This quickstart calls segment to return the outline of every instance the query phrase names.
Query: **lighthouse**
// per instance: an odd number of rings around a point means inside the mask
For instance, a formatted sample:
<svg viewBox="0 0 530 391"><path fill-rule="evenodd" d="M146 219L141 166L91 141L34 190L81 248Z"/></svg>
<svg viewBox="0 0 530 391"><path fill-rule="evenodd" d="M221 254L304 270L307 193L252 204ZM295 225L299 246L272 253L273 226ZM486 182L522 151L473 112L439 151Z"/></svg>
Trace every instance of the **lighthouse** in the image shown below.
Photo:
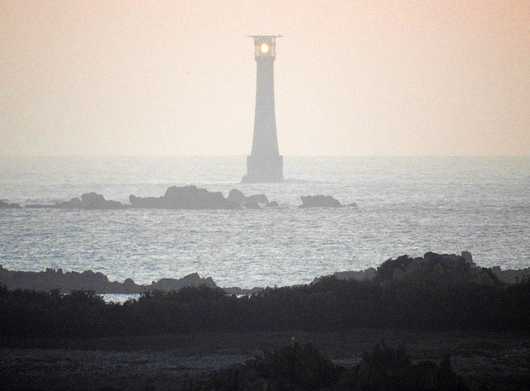
<svg viewBox="0 0 530 391"><path fill-rule="evenodd" d="M274 63L276 56L276 42L280 35L253 35L255 60L257 65L256 90L255 113L252 148L251 153L247 158L247 174L242 178L242 182L246 183L269 182L278 182L283 181L283 158L279 153L275 110L274 87Z"/></svg>

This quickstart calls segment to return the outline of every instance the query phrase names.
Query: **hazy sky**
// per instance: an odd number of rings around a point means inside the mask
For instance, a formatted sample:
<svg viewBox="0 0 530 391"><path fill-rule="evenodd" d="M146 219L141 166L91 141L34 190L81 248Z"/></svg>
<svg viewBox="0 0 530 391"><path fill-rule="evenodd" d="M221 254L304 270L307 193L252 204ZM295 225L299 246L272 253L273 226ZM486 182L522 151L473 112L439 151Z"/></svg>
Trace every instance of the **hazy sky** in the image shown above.
<svg viewBox="0 0 530 391"><path fill-rule="evenodd" d="M251 147L255 90L255 65L251 40L245 36L254 33L280 33L286 36L280 40L276 66L276 94L280 151L285 155L530 155L530 0L355 1L351 0L292 1L267 0L213 1L0 0L0 155L245 155Z"/></svg>

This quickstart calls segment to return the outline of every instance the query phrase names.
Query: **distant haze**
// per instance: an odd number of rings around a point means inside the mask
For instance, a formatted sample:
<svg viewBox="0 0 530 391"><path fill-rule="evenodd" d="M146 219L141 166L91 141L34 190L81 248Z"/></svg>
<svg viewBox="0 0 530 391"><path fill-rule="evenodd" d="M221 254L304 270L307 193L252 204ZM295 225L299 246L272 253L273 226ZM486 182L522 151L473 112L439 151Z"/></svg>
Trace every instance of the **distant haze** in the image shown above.
<svg viewBox="0 0 530 391"><path fill-rule="evenodd" d="M332 0L310 1L201 1L47 1L0 0L0 155L247 155L251 147L255 86L255 65L251 40L245 35L257 33L281 33L276 64L276 91L279 141L282 155L530 155L530 0L412 1Z"/></svg>

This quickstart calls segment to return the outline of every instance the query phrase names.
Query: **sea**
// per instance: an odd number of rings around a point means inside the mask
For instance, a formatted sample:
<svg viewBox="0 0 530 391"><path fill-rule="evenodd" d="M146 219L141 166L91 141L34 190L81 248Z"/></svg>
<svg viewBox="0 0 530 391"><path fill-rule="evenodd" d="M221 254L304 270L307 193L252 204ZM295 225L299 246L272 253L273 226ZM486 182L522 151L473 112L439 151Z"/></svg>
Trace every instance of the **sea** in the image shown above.
<svg viewBox="0 0 530 391"><path fill-rule="evenodd" d="M426 252L459 253L464 250L471 251L478 265L517 269L530 266L530 157L288 157L284 159L286 182L271 184L241 184L240 180L245 171L245 157L165 157L83 158L79 157L29 158L0 158L0 199L23 204L63 201L87 192L101 193L108 199L127 202L130 194L141 196L161 196L169 186L192 184L226 194L235 187L248 195L262 192L281 206L256 210L108 210L0 209L0 265L11 270L41 271L47 268L60 268L66 271L90 270L104 273L112 280L131 278L138 283L147 283L162 278L178 278L194 272L213 278L218 285L225 287L281 286L308 283L316 277L339 271L364 269L377 266L388 259L402 255L421 256ZM358 207L301 209L300 195L330 194L345 204L356 203Z"/></svg>

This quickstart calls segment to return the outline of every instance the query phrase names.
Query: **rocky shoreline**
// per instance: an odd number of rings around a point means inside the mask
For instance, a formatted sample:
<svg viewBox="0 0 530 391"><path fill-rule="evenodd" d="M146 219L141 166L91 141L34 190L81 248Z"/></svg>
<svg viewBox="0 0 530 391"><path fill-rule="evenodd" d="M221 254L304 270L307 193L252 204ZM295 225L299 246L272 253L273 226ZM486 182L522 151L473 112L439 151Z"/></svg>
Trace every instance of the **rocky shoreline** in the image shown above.
<svg viewBox="0 0 530 391"><path fill-rule="evenodd" d="M426 277L451 280L484 285L507 284L514 284L530 277L530 268L517 270L503 269L497 266L489 268L480 267L474 263L471 253L464 251L461 255L451 254L439 254L428 252L422 257L413 258L405 255L387 261L377 268L372 268L356 271L342 271L334 273L331 277L341 280L370 281L378 280L389 281L398 281L413 280ZM89 270L81 272L71 271L65 272L61 269L53 269L49 268L42 272L22 271L14 271L3 268L0 264L0 284L9 289L29 289L39 291L47 291L58 290L62 292L83 291L92 291L98 294L137 294L152 291L177 291L185 287L199 287L220 288L211 277L202 277L197 273L193 273L180 278L163 278L148 284L138 284L129 278L122 282L110 281L105 274ZM262 291L265 287L257 287L249 289L237 287L222 287L227 294L242 295L249 295ZM315 277L314 283L331 276Z"/></svg>

